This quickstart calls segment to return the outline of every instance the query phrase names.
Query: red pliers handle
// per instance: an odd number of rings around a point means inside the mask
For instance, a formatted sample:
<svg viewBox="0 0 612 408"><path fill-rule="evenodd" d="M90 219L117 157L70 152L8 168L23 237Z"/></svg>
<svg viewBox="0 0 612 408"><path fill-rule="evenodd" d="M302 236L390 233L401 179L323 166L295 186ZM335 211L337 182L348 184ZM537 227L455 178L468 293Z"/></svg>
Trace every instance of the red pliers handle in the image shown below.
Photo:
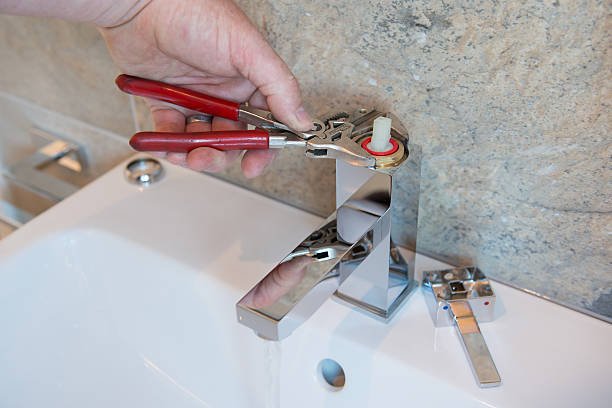
<svg viewBox="0 0 612 408"><path fill-rule="evenodd" d="M159 100L184 107L195 111L236 121L240 120L258 126L269 128L265 129L182 133L158 132L139 132L132 136L129 143L135 150L144 151L187 152L199 147L209 147L221 150L235 150L268 149L270 145L270 131L289 131L286 126L274 120L269 112L247 108L243 105L211 96L192 90L156 81L123 74L116 77L116 84L124 92L135 95Z"/></svg>

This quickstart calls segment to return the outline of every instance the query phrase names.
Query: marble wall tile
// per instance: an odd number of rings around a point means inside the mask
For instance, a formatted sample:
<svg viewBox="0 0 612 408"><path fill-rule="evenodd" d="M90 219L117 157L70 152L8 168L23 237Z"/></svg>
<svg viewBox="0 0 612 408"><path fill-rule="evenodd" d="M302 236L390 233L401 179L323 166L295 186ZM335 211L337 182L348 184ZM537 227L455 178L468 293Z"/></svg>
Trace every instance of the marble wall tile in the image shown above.
<svg viewBox="0 0 612 408"><path fill-rule="evenodd" d="M610 103L611 65L608 3L602 0L527 0L522 2L414 0L281 2L264 0L238 1L301 81L306 104L314 114L371 106L394 111L408 128L413 142L421 144L423 157L418 249L456 263L478 263L490 276L536 291L566 304L612 317L611 182ZM89 27L47 20L0 16L0 89L23 97L82 120L125 135L151 125L145 109L137 100L135 124L129 114L129 99L115 90L112 82L116 72L97 33ZM334 163L307 159L298 152L285 150L263 176L252 181L242 178L238 165L219 176L319 214L327 214L334 208ZM397 214L407 211L408 191L401 192L396 205ZM400 233L408 228L402 217L395 218L394 230ZM82 102L96 95L96 104Z"/></svg>
<svg viewBox="0 0 612 408"><path fill-rule="evenodd" d="M49 19L9 16L0 15L0 84L0 90L28 100L47 108L73 117L96 126L110 130L118 134L125 135L131 134L134 129L134 123L127 95L121 93L114 87L114 79L118 72L108 54L103 40L92 26Z"/></svg>

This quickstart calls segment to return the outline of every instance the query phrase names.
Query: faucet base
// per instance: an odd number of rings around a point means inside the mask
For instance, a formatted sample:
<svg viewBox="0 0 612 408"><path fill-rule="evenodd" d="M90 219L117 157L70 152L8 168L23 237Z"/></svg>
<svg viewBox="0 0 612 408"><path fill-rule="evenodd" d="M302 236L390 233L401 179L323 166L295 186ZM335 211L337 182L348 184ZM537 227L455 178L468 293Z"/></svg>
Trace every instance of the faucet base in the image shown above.
<svg viewBox="0 0 612 408"><path fill-rule="evenodd" d="M392 242L389 255L388 287L386 293L386 301L382 304L371 299L372 292L376 291L369 283L358 278L350 279L337 290L334 294L334 299L339 302L380 321L386 322L390 321L406 300L414 293L418 286L418 282L412 278L415 274L410 269L414 262L407 262ZM345 290L345 284L351 287L349 296ZM354 288L361 286L360 291ZM355 293L363 293L357 297Z"/></svg>

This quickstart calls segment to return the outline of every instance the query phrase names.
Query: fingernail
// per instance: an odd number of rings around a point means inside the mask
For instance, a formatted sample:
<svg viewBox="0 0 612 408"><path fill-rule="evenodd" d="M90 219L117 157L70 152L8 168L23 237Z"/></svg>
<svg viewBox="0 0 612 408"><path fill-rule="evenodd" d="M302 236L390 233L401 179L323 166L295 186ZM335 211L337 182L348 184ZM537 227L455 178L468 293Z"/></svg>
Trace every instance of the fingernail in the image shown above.
<svg viewBox="0 0 612 408"><path fill-rule="evenodd" d="M312 118L304 108L305 107L301 106L295 112L296 121L298 126L296 126L296 130L302 130L304 131L309 130L312 126L313 122Z"/></svg>

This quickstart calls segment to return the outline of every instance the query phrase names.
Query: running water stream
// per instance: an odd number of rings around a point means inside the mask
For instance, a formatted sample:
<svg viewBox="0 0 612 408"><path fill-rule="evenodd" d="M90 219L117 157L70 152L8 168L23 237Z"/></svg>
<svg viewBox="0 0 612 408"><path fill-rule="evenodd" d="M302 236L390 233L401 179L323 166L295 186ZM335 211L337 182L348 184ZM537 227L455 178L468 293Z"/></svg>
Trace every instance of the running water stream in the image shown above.
<svg viewBox="0 0 612 408"><path fill-rule="evenodd" d="M264 372L265 380L265 408L280 408L280 375L282 354L281 351L281 341L265 341Z"/></svg>

